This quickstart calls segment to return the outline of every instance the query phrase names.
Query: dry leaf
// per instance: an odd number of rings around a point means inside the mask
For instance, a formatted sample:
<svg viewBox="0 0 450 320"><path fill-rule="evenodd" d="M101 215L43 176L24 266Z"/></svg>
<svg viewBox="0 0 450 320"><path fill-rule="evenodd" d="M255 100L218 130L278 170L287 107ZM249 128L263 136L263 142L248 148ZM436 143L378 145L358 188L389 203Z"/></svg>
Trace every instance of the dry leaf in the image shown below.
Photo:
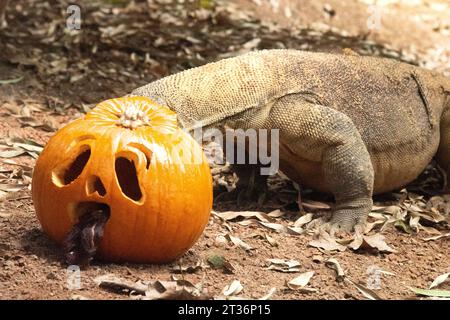
<svg viewBox="0 0 450 320"><path fill-rule="evenodd" d="M336 281L340 282L340 281L344 280L345 275L344 271L337 260L333 258L331 258L327 260L326 259L325 264L326 266L332 269L336 272Z"/></svg>
<svg viewBox="0 0 450 320"><path fill-rule="evenodd" d="M446 290L426 289L421 289L419 288L407 287L411 290L418 295L422 295L426 296L435 297L450 298L450 290Z"/></svg>
<svg viewBox="0 0 450 320"><path fill-rule="evenodd" d="M0 189L1 191L10 192L16 192L22 190L27 187L27 185L21 184L5 183L7 184L1 183L0 184Z"/></svg>
<svg viewBox="0 0 450 320"><path fill-rule="evenodd" d="M381 252L389 252L393 253L397 252L397 251L393 249L386 244L384 239L385 239L383 235L377 233L373 235L360 235L355 236L354 240L347 246L351 248L351 249L356 250L360 249L371 248L376 249Z"/></svg>
<svg viewBox="0 0 450 320"><path fill-rule="evenodd" d="M264 234L264 236L267 241L272 247L276 247L278 246L278 242L267 234Z"/></svg>
<svg viewBox="0 0 450 320"><path fill-rule="evenodd" d="M262 212L254 211L235 211L217 212L213 211L213 214L221 219L225 221L229 221L237 218L240 217L247 219L253 218L263 222L270 222L274 220L267 214Z"/></svg>
<svg viewBox="0 0 450 320"><path fill-rule="evenodd" d="M267 228L275 231L278 233L286 233L288 229L284 226L280 224L275 223L263 222L260 221L259 224Z"/></svg>
<svg viewBox="0 0 450 320"><path fill-rule="evenodd" d="M111 274L107 275L99 276L93 279L96 284L100 287L107 290L115 293L126 294L134 293L144 295L149 286L139 283L133 283L129 281L123 280Z"/></svg>
<svg viewBox="0 0 450 320"><path fill-rule="evenodd" d="M314 271L309 271L304 273L303 273L286 283L286 285L289 289L293 290L306 289L305 286L307 285L314 274ZM316 291L315 289L309 288L311 289L307 289L307 291Z"/></svg>
<svg viewBox="0 0 450 320"><path fill-rule="evenodd" d="M316 201L309 200L307 201L303 201L302 204L303 207L312 210L330 210L331 208L331 206L325 203Z"/></svg>
<svg viewBox="0 0 450 320"><path fill-rule="evenodd" d="M259 300L269 300L273 295L276 291L276 288L274 287L272 287L266 295L258 299Z"/></svg>
<svg viewBox="0 0 450 320"><path fill-rule="evenodd" d="M305 233L306 230L300 227L292 227L288 226L287 229L288 233L291 234L296 235L300 235L304 233Z"/></svg>
<svg viewBox="0 0 450 320"><path fill-rule="evenodd" d="M249 253L251 252L249 251L255 249L240 239L229 234L227 234L226 237L229 241L231 241L234 245L239 247Z"/></svg>
<svg viewBox="0 0 450 320"><path fill-rule="evenodd" d="M450 233L445 233L447 234L441 234L436 236L425 238L422 239L425 241L433 241L443 238L450 238Z"/></svg>
<svg viewBox="0 0 450 320"><path fill-rule="evenodd" d="M439 276L433 281L429 288L430 289L434 288L438 286L446 281L450 275L450 271L449 273L446 273Z"/></svg>
<svg viewBox="0 0 450 320"><path fill-rule="evenodd" d="M360 284L356 283L351 280L347 278L348 279L344 279L354 285L358 290L360 292L367 298L371 300L382 300L379 295L372 290Z"/></svg>
<svg viewBox="0 0 450 320"><path fill-rule="evenodd" d="M313 214L309 213L307 214L306 214L297 219L294 223L294 227L301 227L306 224L312 221Z"/></svg>
<svg viewBox="0 0 450 320"><path fill-rule="evenodd" d="M267 215L272 218L278 218L286 214L284 213L286 212L283 212L278 209L277 209L273 211L272 211L269 213Z"/></svg>
<svg viewBox="0 0 450 320"><path fill-rule="evenodd" d="M419 226L419 229L424 231L429 234L439 235L443 234L440 231L432 227L430 227L424 226L419 223L418 228Z"/></svg>
<svg viewBox="0 0 450 320"><path fill-rule="evenodd" d="M345 251L346 247L336 242L337 241L328 234L328 233L324 232L320 232L319 236L318 234L318 239L314 239L310 241L308 245L314 247L322 249L328 251Z"/></svg>
<svg viewBox="0 0 450 320"><path fill-rule="evenodd" d="M11 79L7 79L1 80L0 78L0 85L9 84L15 84L19 82L24 78L23 76L19 76L19 77Z"/></svg>
<svg viewBox="0 0 450 320"><path fill-rule="evenodd" d="M370 247L378 249L381 252L390 252L394 253L397 252L397 251L389 247L385 242L385 238L383 235L376 233L378 234L370 235L364 235L363 238L364 240Z"/></svg>
<svg viewBox="0 0 450 320"><path fill-rule="evenodd" d="M294 272L299 272L300 263L299 262L295 260L277 259L266 259L267 262L269 262L269 266L266 268L269 270L273 270L287 273Z"/></svg>
<svg viewBox="0 0 450 320"><path fill-rule="evenodd" d="M3 158L11 158L16 157L22 155L26 153L26 151L20 148L8 148L1 151L0 152L0 157Z"/></svg>
<svg viewBox="0 0 450 320"><path fill-rule="evenodd" d="M202 270L206 268L206 267L202 260L200 258L196 263L195 265L176 265L172 266L170 271L174 273L194 273L200 270Z"/></svg>
<svg viewBox="0 0 450 320"><path fill-rule="evenodd" d="M225 296L237 295L238 294L243 290L243 286L241 284L239 280L235 280L229 285L228 285L223 289L222 294Z"/></svg>

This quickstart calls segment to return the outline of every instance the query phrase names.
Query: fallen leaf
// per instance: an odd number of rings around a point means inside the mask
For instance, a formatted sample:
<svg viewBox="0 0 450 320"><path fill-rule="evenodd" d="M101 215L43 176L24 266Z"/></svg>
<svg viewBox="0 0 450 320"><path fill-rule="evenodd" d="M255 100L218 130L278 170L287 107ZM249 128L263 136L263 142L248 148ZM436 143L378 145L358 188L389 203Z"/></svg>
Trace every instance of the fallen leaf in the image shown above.
<svg viewBox="0 0 450 320"><path fill-rule="evenodd" d="M267 215L272 218L278 218L286 214L282 211L278 209L275 210L270 212Z"/></svg>
<svg viewBox="0 0 450 320"><path fill-rule="evenodd" d="M213 214L221 219L225 221L228 221L236 219L240 217L241 218L248 219L253 218L263 222L269 222L273 221L269 215L265 213L256 211L235 211L217 212L213 211Z"/></svg>
<svg viewBox="0 0 450 320"><path fill-rule="evenodd" d="M272 247L276 247L278 246L278 242L267 234L264 234L264 236L267 241Z"/></svg>
<svg viewBox="0 0 450 320"><path fill-rule="evenodd" d="M359 234L355 234L353 241L350 242L347 246L352 249L355 250L359 249L362 245L364 241L363 239L363 235Z"/></svg>
<svg viewBox="0 0 450 320"><path fill-rule="evenodd" d="M237 246L244 250L248 253L250 253L250 249L251 250L255 249L240 239L236 237L232 236L229 234L227 234L226 237L229 240L236 246Z"/></svg>
<svg viewBox="0 0 450 320"><path fill-rule="evenodd" d="M412 217L416 217L417 216L423 219L433 223L439 223L444 222L446 221L446 217L438 212L436 212L432 210L425 212L410 212L410 214Z"/></svg>
<svg viewBox="0 0 450 320"><path fill-rule="evenodd" d="M327 260L326 259L325 264L326 266L332 269L336 272L336 281L340 282L343 280L344 280L345 275L344 271L337 260L333 258L331 258Z"/></svg>
<svg viewBox="0 0 450 320"><path fill-rule="evenodd" d="M34 144L30 143L14 143L13 146L15 147L19 147L27 151L29 151L39 153L43 150L43 146L41 145Z"/></svg>
<svg viewBox="0 0 450 320"><path fill-rule="evenodd" d="M310 241L308 245L314 247L322 249L328 251L345 251L346 247L336 242L336 240L329 235L329 234L325 232L321 232L318 237L318 239L314 239Z"/></svg>
<svg viewBox="0 0 450 320"><path fill-rule="evenodd" d="M418 226L420 230L422 230L426 232L427 233L431 234L438 235L440 236L441 234L442 233L438 230L432 227L422 226L424 225L419 224Z"/></svg>
<svg viewBox="0 0 450 320"><path fill-rule="evenodd" d="M36 120L35 118L31 117L27 117L23 116L25 117L19 117L17 118L22 125L23 127L28 126L34 128L44 130L42 131L52 132L57 131L55 130L57 129L48 123L42 123Z"/></svg>
<svg viewBox="0 0 450 320"><path fill-rule="evenodd" d="M312 210L330 210L331 208L331 206L325 203L316 201L308 200L310 201L303 201L302 204L303 207Z"/></svg>
<svg viewBox="0 0 450 320"><path fill-rule="evenodd" d="M23 78L25 77L21 76L20 77L9 79L0 80L0 84L15 84L23 80Z"/></svg>
<svg viewBox="0 0 450 320"><path fill-rule="evenodd" d="M437 297L450 298L450 290L445 290L427 289L423 289L411 287L407 287L411 290L418 295L421 295L433 297Z"/></svg>
<svg viewBox="0 0 450 320"><path fill-rule="evenodd" d="M3 159L5 160L0 160L1 163L12 165L20 167L26 171L32 172L31 171L34 169L30 166L18 163L13 160L9 159Z"/></svg>
<svg viewBox="0 0 450 320"><path fill-rule="evenodd" d="M372 290L360 284L356 283L351 280L347 278L345 280L349 282L355 286L358 290L360 292L367 298L371 300L382 300L382 298L376 293Z"/></svg>
<svg viewBox="0 0 450 320"><path fill-rule="evenodd" d="M376 248L377 249L381 252L390 252L394 253L397 252L397 251L388 246L385 242L385 237L378 233L377 234L371 235L364 235L363 238L366 243L372 248Z"/></svg>
<svg viewBox="0 0 450 320"><path fill-rule="evenodd" d="M425 238L422 239L425 241L433 241L443 238L450 238L450 233L445 233L447 234L443 234L431 237Z"/></svg>
<svg viewBox="0 0 450 320"><path fill-rule="evenodd" d="M413 229L408 225L407 225L405 221L401 220L397 220L394 224L394 228L395 227L400 230L401 230L406 233L411 234L413 233ZM416 220L418 221L420 218Z"/></svg>
<svg viewBox="0 0 450 320"><path fill-rule="evenodd" d="M11 183L3 184L5 183L0 183L0 189L1 191L10 192L16 192L21 190L27 187L27 185L21 184L15 184Z"/></svg>
<svg viewBox="0 0 450 320"><path fill-rule="evenodd" d="M272 287L266 295L258 299L259 300L269 300L273 295L276 291L276 288L274 287Z"/></svg>
<svg viewBox="0 0 450 320"><path fill-rule="evenodd" d="M11 158L16 157L22 155L26 153L26 151L20 148L8 148L8 149L1 151L0 152L0 157L5 158Z"/></svg>
<svg viewBox="0 0 450 320"><path fill-rule="evenodd" d="M380 225L384 225L386 222L385 218L384 220L377 220L373 222L367 222L364 230L364 234L367 234L375 228L375 226Z"/></svg>
<svg viewBox="0 0 450 320"><path fill-rule="evenodd" d="M186 280L160 281L158 280L148 284L148 289L145 293L145 297L142 298L145 300L204 300L210 298L205 294L196 286L190 282Z"/></svg>
<svg viewBox="0 0 450 320"><path fill-rule="evenodd" d="M239 280L233 280L233 282L229 285L228 285L223 289L222 294L225 296L237 295L238 294L243 290L243 286L241 284Z"/></svg>
<svg viewBox="0 0 450 320"><path fill-rule="evenodd" d="M433 288L438 286L446 281L450 275L450 271L449 273L446 273L439 276L433 281L429 288L429 289L433 289Z"/></svg>
<svg viewBox="0 0 450 320"><path fill-rule="evenodd" d="M267 262L269 262L269 266L266 268L269 270L273 270L287 273L294 272L299 272L300 263L299 262L295 260L277 259L266 259Z"/></svg>
<svg viewBox="0 0 450 320"><path fill-rule="evenodd" d="M275 223L265 222L259 221L258 223L263 226L267 228L277 232L278 233L286 233L288 229L284 226L280 224Z"/></svg>
<svg viewBox="0 0 450 320"><path fill-rule="evenodd" d="M294 227L301 227L306 224L312 221L313 215L314 214L309 213L307 214L306 214L297 219L294 223Z"/></svg>
<svg viewBox="0 0 450 320"><path fill-rule="evenodd" d="M122 293L129 294L133 292L138 294L145 295L146 290L148 289L148 286L141 283L134 283L129 281L123 280L111 274L99 276L93 279L96 284L100 287L106 290L116 293Z"/></svg>
<svg viewBox="0 0 450 320"><path fill-rule="evenodd" d="M355 236L354 240L347 246L354 250L369 248L376 249L381 252L389 252L393 253L397 252L397 251L393 249L386 244L384 239L385 239L383 235L377 233L373 235L365 235Z"/></svg>
<svg viewBox="0 0 450 320"><path fill-rule="evenodd" d="M300 235L304 233L305 233L306 230L300 227L292 227L288 226L287 228L287 232L290 234L296 235Z"/></svg>
<svg viewBox="0 0 450 320"><path fill-rule="evenodd" d="M415 230L413 231L418 232L419 230L420 222L419 224L420 218L421 217L410 217L409 221L409 225L410 229Z"/></svg>
<svg viewBox="0 0 450 320"><path fill-rule="evenodd" d="M171 272L176 273L194 273L200 270L202 270L206 267L201 259L199 259L196 263L195 265L176 265L171 267Z"/></svg>
<svg viewBox="0 0 450 320"><path fill-rule="evenodd" d="M286 283L286 285L289 289L294 290L305 289L304 287L307 285L314 274L314 271L309 271L304 273L303 273ZM308 291L315 291L317 290L310 288L312 289L308 289Z"/></svg>

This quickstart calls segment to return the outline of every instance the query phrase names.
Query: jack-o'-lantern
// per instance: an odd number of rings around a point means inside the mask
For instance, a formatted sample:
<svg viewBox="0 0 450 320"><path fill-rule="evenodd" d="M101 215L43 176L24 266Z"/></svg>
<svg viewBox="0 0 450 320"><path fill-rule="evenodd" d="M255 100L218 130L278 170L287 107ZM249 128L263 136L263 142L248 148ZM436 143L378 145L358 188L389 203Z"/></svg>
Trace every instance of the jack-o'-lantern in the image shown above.
<svg viewBox="0 0 450 320"><path fill-rule="evenodd" d="M169 109L143 97L123 97L102 102L80 119L74 121L60 130L51 138L37 161L33 174L32 195L37 215L44 231L57 242L63 243L70 231L83 216L97 210L107 211L108 217L97 251L97 256L108 261L152 262L168 262L186 252L196 241L202 233L209 218L212 205L212 181L209 167L200 145L190 136L177 126L176 115Z"/></svg>

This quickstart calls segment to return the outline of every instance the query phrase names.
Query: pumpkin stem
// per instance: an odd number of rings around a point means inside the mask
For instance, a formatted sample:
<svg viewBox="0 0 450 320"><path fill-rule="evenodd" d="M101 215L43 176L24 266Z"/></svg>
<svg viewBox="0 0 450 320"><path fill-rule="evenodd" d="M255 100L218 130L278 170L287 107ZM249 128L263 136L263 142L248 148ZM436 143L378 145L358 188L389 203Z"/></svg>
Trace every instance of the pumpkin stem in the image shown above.
<svg viewBox="0 0 450 320"><path fill-rule="evenodd" d="M147 114L134 105L129 105L120 116L119 120L117 122L118 125L132 130L137 128L141 126L149 126L150 120Z"/></svg>

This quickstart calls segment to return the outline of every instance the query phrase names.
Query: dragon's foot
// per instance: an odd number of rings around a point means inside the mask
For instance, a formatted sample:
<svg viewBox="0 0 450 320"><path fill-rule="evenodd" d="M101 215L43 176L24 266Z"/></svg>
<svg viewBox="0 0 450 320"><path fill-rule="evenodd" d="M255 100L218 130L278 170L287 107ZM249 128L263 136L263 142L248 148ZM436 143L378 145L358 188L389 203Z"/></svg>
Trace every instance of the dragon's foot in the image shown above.
<svg viewBox="0 0 450 320"><path fill-rule="evenodd" d="M352 235L352 234L361 235L363 234L365 229L366 219L367 213L359 210L351 209L343 209L335 211L330 220L324 217L313 220L309 225L308 228L312 229L316 229L317 232L325 232L329 233L333 237L346 238Z"/></svg>

